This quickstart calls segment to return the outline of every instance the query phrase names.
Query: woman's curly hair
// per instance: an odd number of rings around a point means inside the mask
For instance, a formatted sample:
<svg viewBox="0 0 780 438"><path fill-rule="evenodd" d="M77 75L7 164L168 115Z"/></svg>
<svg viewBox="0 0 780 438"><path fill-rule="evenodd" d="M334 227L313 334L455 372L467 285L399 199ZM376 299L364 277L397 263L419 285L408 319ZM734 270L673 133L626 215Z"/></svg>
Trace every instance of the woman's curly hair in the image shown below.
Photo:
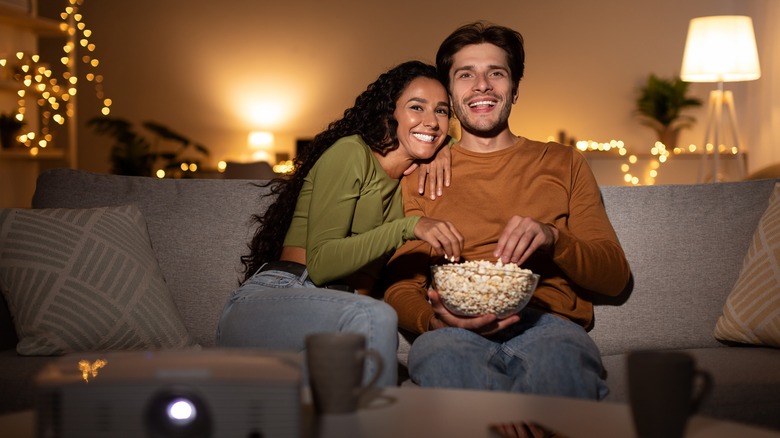
<svg viewBox="0 0 780 438"><path fill-rule="evenodd" d="M272 188L265 196L276 196L275 200L264 213L252 216L258 226L249 245L250 253L241 257L244 268L244 280L248 279L265 263L279 259L285 236L290 225L299 194L303 185L304 179L321 155L340 138L356 134L361 136L364 142L383 156L398 147L397 129L398 123L394 116L397 100L412 80L421 77L439 80L434 66L418 61L407 61L382 74L357 97L353 106L344 111L343 117L329 124L328 128L315 136L312 142L306 146L294 160L294 169L291 174L273 179L266 184Z"/></svg>

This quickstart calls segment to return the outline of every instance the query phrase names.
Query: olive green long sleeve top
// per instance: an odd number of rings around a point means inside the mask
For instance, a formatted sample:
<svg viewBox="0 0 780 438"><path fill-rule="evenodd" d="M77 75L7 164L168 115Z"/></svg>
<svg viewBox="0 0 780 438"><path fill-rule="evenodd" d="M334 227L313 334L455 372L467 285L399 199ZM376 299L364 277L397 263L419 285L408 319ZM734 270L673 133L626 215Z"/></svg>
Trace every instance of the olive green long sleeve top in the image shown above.
<svg viewBox="0 0 780 438"><path fill-rule="evenodd" d="M625 288L630 276L629 265L605 210L595 178L581 153L574 148L555 143L544 143L521 138L513 146L496 152L484 153L471 152L457 144L452 147L452 182L441 197L433 201L417 193L417 177L413 174L402 181L406 214L451 221L464 236L463 260L496 260L492 253L508 220L514 215L530 217L557 228L559 235L551 253L537 252L522 266L539 274L541 278L530 305L571 320L587 328L591 326L593 319L591 296L595 294L617 295ZM443 263L443 259L434 255L429 245L422 241L410 241L398 249L387 267L385 300L397 311L401 328L420 334L430 329L429 323L434 314L427 297L429 265Z"/></svg>
<svg viewBox="0 0 780 438"><path fill-rule="evenodd" d="M318 285L341 280L357 272L367 275L376 280L393 251L409 239L414 239L414 228L420 216L404 216L399 180L388 176L367 144L357 135L341 138L324 152L305 178L296 206L293 218L285 238L284 245L306 248L308 273L313 282Z"/></svg>

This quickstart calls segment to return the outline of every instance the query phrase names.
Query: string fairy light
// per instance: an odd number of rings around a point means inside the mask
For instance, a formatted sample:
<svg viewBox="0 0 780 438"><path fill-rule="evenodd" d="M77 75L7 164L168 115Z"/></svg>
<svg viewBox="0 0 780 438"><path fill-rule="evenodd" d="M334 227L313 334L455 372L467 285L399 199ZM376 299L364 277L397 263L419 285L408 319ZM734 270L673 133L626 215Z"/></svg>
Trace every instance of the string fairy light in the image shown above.
<svg viewBox="0 0 780 438"><path fill-rule="evenodd" d="M575 147L582 152L609 153L617 152L618 155L625 157L625 161L620 164L620 169L625 183L631 185L639 185L643 182L638 175L642 170L636 168L640 158L635 154L629 154L624 142L620 140L612 140L608 142L598 142L590 140L580 140L575 143ZM649 169L644 179L644 185L654 185L662 166L674 156L690 153L713 153L714 148L713 144L707 144L703 151L697 152L699 148L694 144L690 144L687 148L675 147L670 152L662 142L656 141L650 150L651 159L648 164ZM718 150L720 154L728 154L735 155L739 153L738 148L720 144ZM554 141L554 136L549 136L547 141Z"/></svg>
<svg viewBox="0 0 780 438"><path fill-rule="evenodd" d="M24 123L28 116L27 101L33 95L39 108L40 124L37 132L33 130L22 132L16 140L28 148L31 155L37 155L39 150L48 146L53 141L52 124L63 125L67 119L75 116L73 97L77 95L78 76L71 73L75 66L76 42L89 53L82 56L81 60L85 67L84 79L94 84L96 96L101 103L100 111L104 116L109 114L113 101L105 96L103 85L103 76L96 71L101 61L94 54L96 46L90 39L92 32L85 24L83 15L78 11L85 0L68 0L68 4L60 14L61 21L59 25L60 30L69 37L62 49L64 55L59 59L65 70L60 78L55 77L53 70L42 61L39 54L18 51L13 58L0 57L0 68L10 70L8 76L18 83L16 120Z"/></svg>

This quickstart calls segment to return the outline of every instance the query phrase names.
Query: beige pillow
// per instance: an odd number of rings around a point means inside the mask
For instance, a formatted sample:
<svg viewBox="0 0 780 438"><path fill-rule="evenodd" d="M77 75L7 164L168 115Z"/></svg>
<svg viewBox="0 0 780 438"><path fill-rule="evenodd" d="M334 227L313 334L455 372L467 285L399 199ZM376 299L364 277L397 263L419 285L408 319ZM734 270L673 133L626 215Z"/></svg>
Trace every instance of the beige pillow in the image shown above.
<svg viewBox="0 0 780 438"><path fill-rule="evenodd" d="M716 339L741 343L780 347L780 184L776 184L769 201L769 205L760 220L747 253L738 279L724 306L723 311L716 324L714 335Z"/></svg>
<svg viewBox="0 0 780 438"><path fill-rule="evenodd" d="M19 340L16 351L22 355L51 355L91 351L157 349L171 349L195 346L184 325L166 284L151 246L144 218L136 206L129 206L82 209L0 209L0 288L7 302Z"/></svg>

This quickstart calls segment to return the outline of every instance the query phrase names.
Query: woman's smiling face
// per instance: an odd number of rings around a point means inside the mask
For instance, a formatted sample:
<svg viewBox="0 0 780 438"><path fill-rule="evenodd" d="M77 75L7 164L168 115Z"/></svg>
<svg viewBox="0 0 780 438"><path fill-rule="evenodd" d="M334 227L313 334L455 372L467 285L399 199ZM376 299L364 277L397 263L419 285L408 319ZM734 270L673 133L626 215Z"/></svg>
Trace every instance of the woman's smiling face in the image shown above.
<svg viewBox="0 0 780 438"><path fill-rule="evenodd" d="M399 143L399 149L405 150L413 159L427 159L432 157L445 140L449 125L449 104L447 92L442 84L437 80L425 77L418 77L410 82L397 101L394 116L398 123L397 136Z"/></svg>

